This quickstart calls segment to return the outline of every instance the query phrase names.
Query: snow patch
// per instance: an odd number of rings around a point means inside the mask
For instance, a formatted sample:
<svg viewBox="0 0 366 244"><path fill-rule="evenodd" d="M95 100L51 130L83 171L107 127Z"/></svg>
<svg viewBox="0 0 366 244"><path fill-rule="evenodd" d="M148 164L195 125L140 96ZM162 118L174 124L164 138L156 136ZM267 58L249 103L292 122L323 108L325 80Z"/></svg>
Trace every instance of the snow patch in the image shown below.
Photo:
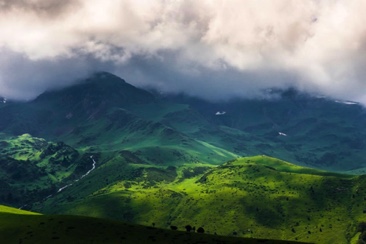
<svg viewBox="0 0 366 244"><path fill-rule="evenodd" d="M226 113L226 111L221 111L223 112L218 111L214 114L217 116L225 115Z"/></svg>
<svg viewBox="0 0 366 244"><path fill-rule="evenodd" d="M335 100L334 102L348 105L356 105L359 103L348 101Z"/></svg>
<svg viewBox="0 0 366 244"><path fill-rule="evenodd" d="M65 116L67 120L68 119L71 119L73 117L73 113L69 112L71 113L69 113Z"/></svg>

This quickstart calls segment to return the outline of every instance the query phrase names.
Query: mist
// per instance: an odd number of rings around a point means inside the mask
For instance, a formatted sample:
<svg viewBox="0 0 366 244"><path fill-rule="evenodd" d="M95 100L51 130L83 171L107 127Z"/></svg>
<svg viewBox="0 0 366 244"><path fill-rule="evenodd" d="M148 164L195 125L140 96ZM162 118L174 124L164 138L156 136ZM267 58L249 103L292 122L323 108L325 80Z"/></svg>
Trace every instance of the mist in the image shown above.
<svg viewBox="0 0 366 244"><path fill-rule="evenodd" d="M341 1L337 0L280 0L276 1L236 0L195 1L191 0L112 0L108 1L96 0L57 1L53 0L9 0L0 2L0 96L15 99L32 99L44 91L71 85L94 72L103 70L117 74L133 85L144 87L153 87L162 92L183 92L208 99L226 99L234 96L251 98L262 97L264 89L293 87L305 92L321 94L339 99L351 100L366 104L365 66L366 62L366 18L363 12L366 7L366 1L360 0Z"/></svg>

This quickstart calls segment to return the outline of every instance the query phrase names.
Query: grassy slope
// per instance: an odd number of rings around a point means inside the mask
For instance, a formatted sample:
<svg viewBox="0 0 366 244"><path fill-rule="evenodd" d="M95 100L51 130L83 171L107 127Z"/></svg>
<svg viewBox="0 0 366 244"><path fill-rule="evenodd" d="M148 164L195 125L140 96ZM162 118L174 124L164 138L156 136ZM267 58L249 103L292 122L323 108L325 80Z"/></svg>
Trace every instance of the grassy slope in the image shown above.
<svg viewBox="0 0 366 244"><path fill-rule="evenodd" d="M29 134L25 134L18 136L9 136L4 134L0 134L0 203L14 204L14 206L20 206L25 204L45 197L53 192L61 182L73 176L74 171L83 171L78 169L86 164L89 168L92 163L90 160L84 163L83 155L73 148L63 143L56 143L47 141L41 138L33 137Z"/></svg>
<svg viewBox="0 0 366 244"><path fill-rule="evenodd" d="M237 154L218 146L214 146L206 142L196 140L179 131L161 123L139 117L128 110L120 108L108 108L104 115L97 118L88 119L81 122L73 122L72 119L64 121L64 127L72 128L67 133L57 136L57 140L62 140L75 147L95 152L99 152L110 155L121 150L128 150L139 155L142 159L148 163L157 165L161 164L170 165L179 165L188 162L196 161L207 162L214 164L219 164L227 160L237 157ZM145 112L149 112L152 105L141 105ZM168 107L172 110L180 109L178 105ZM51 135L56 133L50 132Z"/></svg>
<svg viewBox="0 0 366 244"><path fill-rule="evenodd" d="M112 148L117 149L123 147L135 152L141 149L143 155L147 154L154 164L158 162L171 162L175 160L180 163L194 160L219 164L238 155L249 156L263 154L288 160L297 164L337 171L348 170L364 167L363 159L366 146L362 124L366 119L363 108L357 105L349 106L318 98L300 97L291 99L286 98L273 101L261 100L248 100L218 104L213 104L202 101L190 104L190 100L182 101L156 100L148 104L127 105L122 109L110 111L109 120L103 123L99 119L98 126L87 126L82 136L94 138L93 146L101 148ZM167 159L156 157L158 153L169 155L173 151L177 151L185 156L181 158L171 157ZM116 125L123 125L127 117L134 122L124 127L116 129ZM223 116L214 116L217 110L228 112ZM289 136L281 136L278 132L284 132ZM203 146L196 142L205 142ZM91 124L96 122L91 120Z"/></svg>
<svg viewBox="0 0 366 244"><path fill-rule="evenodd" d="M332 173L296 166L280 160L263 156L242 158L211 169L206 168L205 172L179 178L185 172L193 171L199 165L186 166L178 169L178 177L172 183L167 180L157 182L147 173L138 179L109 182L107 186L85 195L79 187L71 188L43 204L43 211L50 212L57 211L62 213L114 218L150 226L153 222L158 227L166 228L170 225L175 225L181 228L188 224L195 226L202 226L210 233L216 233L220 235L235 235L244 237L267 238L306 241L322 243L347 243L356 235L358 222L365 221L363 201L366 197L366 178L362 176L357 177ZM74 200L67 202L62 202L66 195L75 196Z"/></svg>
<svg viewBox="0 0 366 244"><path fill-rule="evenodd" d="M21 207L26 204L30 206L34 203L52 194L56 193L59 188L71 183L92 168L92 162L89 156L93 154L101 173L94 182L86 187L88 192L98 190L110 181L124 180L139 176L140 172L146 167L154 166L163 169L170 165L177 165L201 162L210 162L214 158L213 165L238 156L225 150L213 146L207 143L190 139L162 125L147 122L148 128L131 131L121 138L122 131L120 134L114 132L100 136L96 136L95 145L83 146L77 150L65 144L51 142L26 134L18 136L9 136L5 134L0 134L0 186L0 203ZM92 133L95 127L87 128L86 134ZM126 140L128 136L134 139L129 142L121 143L122 140ZM135 137L141 140L136 141Z"/></svg>
<svg viewBox="0 0 366 244"><path fill-rule="evenodd" d="M2 243L36 243L40 244L45 243L139 243L235 243L283 243L285 242L234 238L183 232L159 229L154 228L128 224L110 220L78 216L46 215L42 215L30 212L15 209L0 205L0 234Z"/></svg>
<svg viewBox="0 0 366 244"><path fill-rule="evenodd" d="M191 98L181 99L173 99L170 103L190 104L190 109L186 111L181 110L177 113L166 114L162 122L167 123L174 128L181 129L198 123L195 130L183 129L186 133L195 138L244 156L263 154L283 159L301 165L305 165L334 171L351 170L364 166L364 156L366 144L364 139L365 135L363 125L366 118L363 107L359 105L349 105L337 103L331 100L306 96L307 95L294 93L282 95L280 99L268 100L243 100L215 103L211 103ZM224 116L215 116L216 111L226 111ZM286 133L288 136L280 136L279 132Z"/></svg>

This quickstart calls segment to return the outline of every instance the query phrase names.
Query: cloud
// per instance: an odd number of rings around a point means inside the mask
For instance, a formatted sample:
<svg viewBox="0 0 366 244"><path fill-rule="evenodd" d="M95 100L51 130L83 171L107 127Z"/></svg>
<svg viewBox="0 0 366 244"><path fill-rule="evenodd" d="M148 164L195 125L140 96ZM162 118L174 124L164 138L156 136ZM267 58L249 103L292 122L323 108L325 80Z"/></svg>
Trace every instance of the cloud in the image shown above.
<svg viewBox="0 0 366 244"><path fill-rule="evenodd" d="M1 50L0 63L1 76L0 77L0 95L9 98L25 100L29 100L33 98L37 95L45 91L64 87L76 83L79 79L88 77L96 70L108 70L109 64L101 63L97 60L84 56L80 57L66 58L31 60L24 54L16 53L9 50Z"/></svg>
<svg viewBox="0 0 366 244"><path fill-rule="evenodd" d="M252 0L116 0L105 1L99 0L58 1L54 0L9 0L0 2L0 95L17 98L32 97L47 89L67 85L93 71L104 69L116 73L135 85L155 87L165 92L185 92L211 99L238 96L252 97L260 95L263 89L275 87L295 87L304 91L320 93L338 98L366 102L365 88L366 42L366 18L362 11L366 8L366 0L311 0L307 1L295 0L262 1Z"/></svg>
<svg viewBox="0 0 366 244"><path fill-rule="evenodd" d="M56 15L62 14L68 7L72 6L76 6L78 2L77 0L66 0L62 1L52 0L2 0L0 3L1 8L0 11L5 13L9 11L20 10L30 12L28 11L34 12L38 14L45 15L50 17Z"/></svg>

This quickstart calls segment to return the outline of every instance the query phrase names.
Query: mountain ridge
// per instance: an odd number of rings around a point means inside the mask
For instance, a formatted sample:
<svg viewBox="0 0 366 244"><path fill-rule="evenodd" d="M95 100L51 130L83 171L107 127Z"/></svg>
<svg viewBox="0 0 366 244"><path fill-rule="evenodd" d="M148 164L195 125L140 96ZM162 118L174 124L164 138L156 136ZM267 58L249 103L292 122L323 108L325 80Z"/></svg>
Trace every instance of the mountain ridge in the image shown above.
<svg viewBox="0 0 366 244"><path fill-rule="evenodd" d="M254 236L262 238L268 235L276 239L283 239L308 241L320 236L325 243L335 229L343 244L361 235L356 226L364 221L364 196L365 177L353 175L364 174L366 166L366 130L363 126L366 122L365 109L357 104L340 103L324 98L314 97L294 91L285 91L272 100L239 99L217 103L181 96L159 96L128 84L124 80L107 73L99 73L75 86L56 91L50 91L29 102L12 102L0 104L0 202L14 206L46 213L60 213L90 215L112 218L147 225L153 223L164 228L174 225L184 226L191 220L196 225L205 225L207 232L248 237ZM339 223L339 215L344 219L345 223Z"/></svg>
<svg viewBox="0 0 366 244"><path fill-rule="evenodd" d="M331 170L352 170L365 167L363 150L366 146L366 131L362 126L366 121L366 113L364 108L357 104L344 104L320 97L312 97L294 90L283 91L275 100L255 100L236 99L232 101L214 103L186 96L158 96L129 84L122 79L106 72L101 72L75 86L56 91L46 92L31 102L4 104L0 108L0 130L11 135L19 135L27 133L50 140L62 140L74 147L81 146L75 139L74 133L83 141L98 140L100 132L105 131L122 137L129 133L129 128L118 129L129 123L157 123L173 130L177 135L181 134L190 139L207 143L215 147L243 156L262 154L270 155L299 164ZM114 117L119 118L117 127L117 121L113 121ZM145 129L140 127L141 132Z"/></svg>

